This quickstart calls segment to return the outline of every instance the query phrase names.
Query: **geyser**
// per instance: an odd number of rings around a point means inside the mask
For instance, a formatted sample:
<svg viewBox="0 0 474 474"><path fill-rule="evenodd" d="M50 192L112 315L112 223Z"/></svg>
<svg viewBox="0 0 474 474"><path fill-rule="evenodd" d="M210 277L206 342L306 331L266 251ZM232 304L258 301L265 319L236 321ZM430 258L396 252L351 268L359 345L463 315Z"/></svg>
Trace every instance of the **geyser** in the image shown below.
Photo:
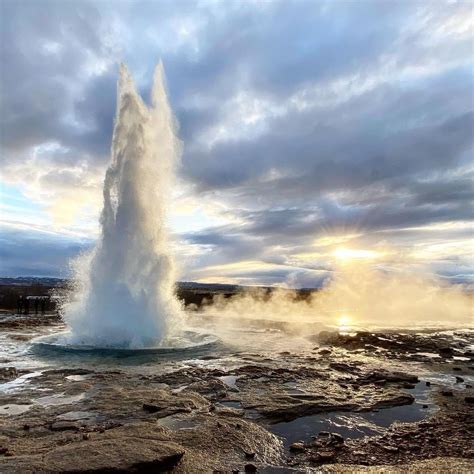
<svg viewBox="0 0 474 474"><path fill-rule="evenodd" d="M100 219L101 231L97 244L90 255L80 257L74 264L76 288L72 300L63 304L63 316L70 329L67 339L68 344L136 349L167 346L175 340L182 321L182 308L174 294L175 272L166 226L166 214L172 189L175 167L180 157L181 147L176 135L176 123L169 104L165 87L163 66L160 62L155 71L151 97L151 105L147 106L137 92L132 78L125 65L121 65L118 84L117 105L112 144L111 161L106 173L103 192L103 208Z"/></svg>

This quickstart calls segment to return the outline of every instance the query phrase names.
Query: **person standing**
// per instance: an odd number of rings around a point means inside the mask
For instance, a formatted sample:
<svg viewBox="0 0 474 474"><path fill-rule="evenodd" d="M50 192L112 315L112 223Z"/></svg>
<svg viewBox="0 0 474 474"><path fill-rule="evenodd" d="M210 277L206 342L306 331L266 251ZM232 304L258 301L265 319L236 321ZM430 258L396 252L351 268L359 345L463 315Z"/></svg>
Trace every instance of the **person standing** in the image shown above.
<svg viewBox="0 0 474 474"><path fill-rule="evenodd" d="M29 299L30 298L26 297L24 299L24 314L28 315L29 313Z"/></svg>
<svg viewBox="0 0 474 474"><path fill-rule="evenodd" d="M23 296L21 295L19 295L17 302L17 314L21 314L23 310Z"/></svg>
<svg viewBox="0 0 474 474"><path fill-rule="evenodd" d="M39 298L37 297L35 297L34 301L35 315L38 315L39 305Z"/></svg>

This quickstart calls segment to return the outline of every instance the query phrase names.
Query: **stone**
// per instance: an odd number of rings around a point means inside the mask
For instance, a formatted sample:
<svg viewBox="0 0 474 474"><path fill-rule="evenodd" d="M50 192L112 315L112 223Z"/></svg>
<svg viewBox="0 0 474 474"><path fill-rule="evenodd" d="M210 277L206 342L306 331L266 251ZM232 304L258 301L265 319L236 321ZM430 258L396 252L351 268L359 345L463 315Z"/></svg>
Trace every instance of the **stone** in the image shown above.
<svg viewBox="0 0 474 474"><path fill-rule="evenodd" d="M295 442L290 445L289 450L292 452L304 452L305 450L305 446L303 442Z"/></svg>
<svg viewBox="0 0 474 474"><path fill-rule="evenodd" d="M72 421L58 421L53 423L52 422L51 427L50 427L52 431L65 431L70 430L77 431L80 429L80 425L76 422Z"/></svg>
<svg viewBox="0 0 474 474"><path fill-rule="evenodd" d="M393 453L396 453L400 450L396 447L392 446L389 445L385 445L387 446L382 446L382 447L385 451Z"/></svg>
<svg viewBox="0 0 474 474"><path fill-rule="evenodd" d="M318 460L321 462L328 462L333 460L335 456L335 452L331 450L319 450L321 451L317 451L316 455Z"/></svg>
<svg viewBox="0 0 474 474"><path fill-rule="evenodd" d="M255 458L256 454L255 452L244 452L245 458L249 460L251 460Z"/></svg>
<svg viewBox="0 0 474 474"><path fill-rule="evenodd" d="M472 396L466 396L464 399L466 403L471 404L473 404L474 402L474 397Z"/></svg>
<svg viewBox="0 0 474 474"><path fill-rule="evenodd" d="M1 469L6 472L120 472L159 472L171 470L181 459L185 452L183 447L175 443L152 439L123 436L115 438L81 441L54 448L48 452L40 455L36 455L15 457L3 462Z"/></svg>
<svg viewBox="0 0 474 474"><path fill-rule="evenodd" d="M257 472L257 467L253 464L246 464L244 468L244 471L247 472Z"/></svg>
<svg viewBox="0 0 474 474"><path fill-rule="evenodd" d="M337 444L342 444L344 443L344 439L343 436L338 433L331 433L331 442Z"/></svg>
<svg viewBox="0 0 474 474"><path fill-rule="evenodd" d="M441 392L441 396L442 395L446 397L453 397L453 392L450 390L442 390Z"/></svg>
<svg viewBox="0 0 474 474"><path fill-rule="evenodd" d="M15 367L2 367L4 368L0 368L0 379L1 381L5 381L14 379L18 377L18 373Z"/></svg>
<svg viewBox="0 0 474 474"><path fill-rule="evenodd" d="M142 407L144 411L145 411L148 413L155 413L162 410L162 406L161 408L160 406L148 403L144 403Z"/></svg>
<svg viewBox="0 0 474 474"><path fill-rule="evenodd" d="M448 347L443 347L438 349L440 350L438 351L441 356L448 357L452 357L453 353L454 355L454 351L452 348Z"/></svg>
<svg viewBox="0 0 474 474"><path fill-rule="evenodd" d="M464 382L464 378L460 377L461 376L456 376L456 381L457 383L461 383Z"/></svg>

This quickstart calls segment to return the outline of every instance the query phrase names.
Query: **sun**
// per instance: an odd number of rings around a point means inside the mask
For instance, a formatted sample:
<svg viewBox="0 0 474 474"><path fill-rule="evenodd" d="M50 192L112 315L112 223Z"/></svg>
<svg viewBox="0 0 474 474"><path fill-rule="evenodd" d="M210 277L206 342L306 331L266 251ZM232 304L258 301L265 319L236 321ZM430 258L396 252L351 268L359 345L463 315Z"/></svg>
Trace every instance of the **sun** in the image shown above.
<svg viewBox="0 0 474 474"><path fill-rule="evenodd" d="M340 332L347 332L350 328L350 326L352 322L352 318L350 315L346 314L341 314L338 319L337 321L337 325Z"/></svg>
<svg viewBox="0 0 474 474"><path fill-rule="evenodd" d="M379 257L379 253L375 251L371 250L358 249L354 249L343 247L338 247L332 252L332 256L338 260L345 261L363 259L374 259Z"/></svg>

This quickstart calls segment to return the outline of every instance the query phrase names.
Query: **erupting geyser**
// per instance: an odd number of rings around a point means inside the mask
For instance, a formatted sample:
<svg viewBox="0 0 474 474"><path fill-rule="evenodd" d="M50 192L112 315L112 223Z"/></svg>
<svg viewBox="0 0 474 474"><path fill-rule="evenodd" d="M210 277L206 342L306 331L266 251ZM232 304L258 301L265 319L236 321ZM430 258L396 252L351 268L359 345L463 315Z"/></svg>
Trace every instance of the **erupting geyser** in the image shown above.
<svg viewBox="0 0 474 474"><path fill-rule="evenodd" d="M162 63L156 67L151 97L151 105L147 106L137 92L132 78L125 65L121 65L118 86L117 107L113 137L111 162L106 173L103 192L104 204L100 220L101 234L95 248L91 254L78 260L75 265L77 289L73 299L63 305L63 315L71 331L66 340L69 344L136 349L168 346L181 327L182 311L174 292L175 278L174 264L170 249L165 222L167 206L171 195L175 166L180 156L180 143L176 136L175 121L167 98Z"/></svg>

